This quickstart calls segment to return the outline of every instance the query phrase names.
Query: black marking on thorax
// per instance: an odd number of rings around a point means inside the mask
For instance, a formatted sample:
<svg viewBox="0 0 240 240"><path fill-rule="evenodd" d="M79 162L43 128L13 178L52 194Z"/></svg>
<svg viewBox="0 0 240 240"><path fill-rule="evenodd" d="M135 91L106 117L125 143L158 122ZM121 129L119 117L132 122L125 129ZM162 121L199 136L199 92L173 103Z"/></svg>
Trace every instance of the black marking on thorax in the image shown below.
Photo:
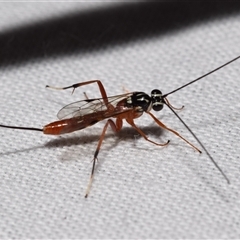
<svg viewBox="0 0 240 240"><path fill-rule="evenodd" d="M127 107L138 107L138 110L141 111L148 111L149 107L150 109L152 105L152 100L150 96L147 94L143 92L134 92L133 94L126 99L126 103Z"/></svg>

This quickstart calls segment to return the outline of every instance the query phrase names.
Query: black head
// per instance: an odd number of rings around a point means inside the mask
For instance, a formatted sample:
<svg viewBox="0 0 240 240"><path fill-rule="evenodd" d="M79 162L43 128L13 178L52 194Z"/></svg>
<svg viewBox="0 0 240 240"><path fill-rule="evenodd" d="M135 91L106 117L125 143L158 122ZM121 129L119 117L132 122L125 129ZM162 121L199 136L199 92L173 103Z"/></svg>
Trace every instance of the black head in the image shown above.
<svg viewBox="0 0 240 240"><path fill-rule="evenodd" d="M162 96L162 92L160 90L156 89L154 89L153 91L152 89L151 95L152 103L152 107L154 111L158 111L162 110L164 103Z"/></svg>

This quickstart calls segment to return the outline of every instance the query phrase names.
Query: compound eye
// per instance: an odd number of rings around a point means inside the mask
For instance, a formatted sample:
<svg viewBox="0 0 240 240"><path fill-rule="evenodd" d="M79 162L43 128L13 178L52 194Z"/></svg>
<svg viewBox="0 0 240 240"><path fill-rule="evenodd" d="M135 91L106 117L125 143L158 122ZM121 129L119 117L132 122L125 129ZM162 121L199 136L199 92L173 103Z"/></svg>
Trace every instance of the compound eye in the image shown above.
<svg viewBox="0 0 240 240"><path fill-rule="evenodd" d="M151 96L153 98L161 98L162 96L162 92L160 90L156 89L154 89L153 91L152 89Z"/></svg>
<svg viewBox="0 0 240 240"><path fill-rule="evenodd" d="M161 103L155 102L154 104L153 102L152 109L155 111L159 111L163 109L163 103Z"/></svg>

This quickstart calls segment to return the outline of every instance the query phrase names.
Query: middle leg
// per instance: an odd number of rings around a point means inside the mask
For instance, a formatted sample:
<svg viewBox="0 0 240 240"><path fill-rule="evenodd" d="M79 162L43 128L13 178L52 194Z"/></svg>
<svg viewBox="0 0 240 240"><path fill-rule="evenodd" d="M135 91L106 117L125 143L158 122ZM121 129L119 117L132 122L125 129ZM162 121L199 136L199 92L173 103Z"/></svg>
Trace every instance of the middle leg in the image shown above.
<svg viewBox="0 0 240 240"><path fill-rule="evenodd" d="M114 120L109 119L105 125L103 129L102 133L98 142L98 144L94 154L93 163L92 169L89 181L86 192L85 197L86 198L87 198L93 181L93 179L97 157L99 153L103 140L105 136L106 131L109 125L111 125L110 126L114 132L119 132L122 127L122 121L121 119L117 119L116 121L116 125L113 121Z"/></svg>

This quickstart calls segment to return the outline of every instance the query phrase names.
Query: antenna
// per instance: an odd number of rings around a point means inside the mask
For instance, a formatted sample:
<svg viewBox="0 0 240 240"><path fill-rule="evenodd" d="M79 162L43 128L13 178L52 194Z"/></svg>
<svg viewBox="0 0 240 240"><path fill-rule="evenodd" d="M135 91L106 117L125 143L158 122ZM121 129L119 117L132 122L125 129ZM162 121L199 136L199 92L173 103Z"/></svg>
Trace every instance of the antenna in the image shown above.
<svg viewBox="0 0 240 240"><path fill-rule="evenodd" d="M205 77L217 71L233 62L239 59L240 58L240 54L239 56L233 59L222 65L207 73L188 83L168 93L163 95L162 97L164 98L173 93L179 91L179 90L184 88L189 85L190 85L195 82L196 82ZM167 105L166 102L165 104Z"/></svg>
<svg viewBox="0 0 240 240"><path fill-rule="evenodd" d="M186 128L192 135L200 145L202 148L206 153L212 162L222 175L226 180L228 184L230 184L230 180L228 178L222 170L218 165L216 162L204 146L201 142L193 132L188 126L182 119L173 109L173 108L164 101L165 105L167 105L170 109L177 117L183 124Z"/></svg>
<svg viewBox="0 0 240 240"><path fill-rule="evenodd" d="M170 104L169 104L167 99L163 99L165 98L169 95L178 91L190 85L211 74L221 69L240 58L240 55L235 58L220 66L205 74L201 76L194 80L193 80L186 84L162 96L164 104L168 106L168 107L182 123L186 128L192 135L200 145L202 148L206 153L212 162L222 175L226 180L229 185L231 183L225 174L204 146L201 142L197 137L187 125L174 110Z"/></svg>

